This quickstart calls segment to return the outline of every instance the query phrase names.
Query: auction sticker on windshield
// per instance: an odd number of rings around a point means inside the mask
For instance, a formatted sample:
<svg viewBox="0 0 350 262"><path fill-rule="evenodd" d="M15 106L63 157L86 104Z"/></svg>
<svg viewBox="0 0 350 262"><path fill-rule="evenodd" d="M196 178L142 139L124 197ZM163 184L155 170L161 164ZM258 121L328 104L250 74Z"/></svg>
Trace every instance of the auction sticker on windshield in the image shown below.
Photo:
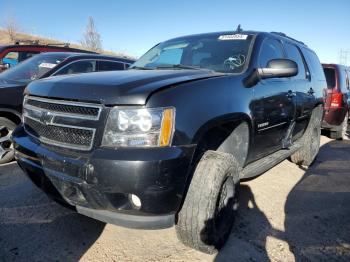
<svg viewBox="0 0 350 262"><path fill-rule="evenodd" d="M246 40L248 36L248 35L239 34L236 34L232 35L223 35L219 36L219 38L217 39L222 40Z"/></svg>
<svg viewBox="0 0 350 262"><path fill-rule="evenodd" d="M41 63L39 66L39 67L50 68L50 69L55 67L57 64L47 63Z"/></svg>

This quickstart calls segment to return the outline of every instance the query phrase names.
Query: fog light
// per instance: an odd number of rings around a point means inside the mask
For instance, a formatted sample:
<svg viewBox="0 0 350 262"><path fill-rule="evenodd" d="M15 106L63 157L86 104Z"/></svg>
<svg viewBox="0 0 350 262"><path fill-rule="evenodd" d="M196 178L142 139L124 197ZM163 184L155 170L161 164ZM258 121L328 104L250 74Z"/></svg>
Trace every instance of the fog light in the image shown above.
<svg viewBox="0 0 350 262"><path fill-rule="evenodd" d="M141 201L139 197L133 194L130 194L129 197L133 205L138 209L141 207Z"/></svg>

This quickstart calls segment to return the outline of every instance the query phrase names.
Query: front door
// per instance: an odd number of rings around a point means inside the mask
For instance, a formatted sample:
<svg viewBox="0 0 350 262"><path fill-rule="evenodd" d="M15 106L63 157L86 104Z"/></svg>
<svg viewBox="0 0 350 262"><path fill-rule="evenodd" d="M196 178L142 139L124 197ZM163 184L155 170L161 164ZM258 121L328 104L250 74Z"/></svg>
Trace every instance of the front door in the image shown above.
<svg viewBox="0 0 350 262"><path fill-rule="evenodd" d="M283 141L286 137L288 131L295 117L295 90L289 78L270 78L272 79L261 80L254 88L254 100L252 108L254 123L254 130L255 134L253 158L258 159L274 152L282 148ZM265 39L261 46L259 58L259 67L266 67L268 62L272 59L278 59L285 58L282 45L278 40L272 39Z"/></svg>

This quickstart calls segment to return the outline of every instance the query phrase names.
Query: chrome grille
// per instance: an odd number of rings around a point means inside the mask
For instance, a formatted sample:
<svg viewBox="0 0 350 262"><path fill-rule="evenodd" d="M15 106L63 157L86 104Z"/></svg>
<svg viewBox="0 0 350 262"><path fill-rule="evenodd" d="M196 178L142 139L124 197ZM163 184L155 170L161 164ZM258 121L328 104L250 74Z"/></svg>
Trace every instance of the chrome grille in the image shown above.
<svg viewBox="0 0 350 262"><path fill-rule="evenodd" d="M89 125L89 123L98 121L102 110L102 106L93 104L67 101L56 100L26 96L24 100L23 113L23 121L26 132L35 137L44 143L57 146L81 150L89 150L92 148L96 131L95 124Z"/></svg>

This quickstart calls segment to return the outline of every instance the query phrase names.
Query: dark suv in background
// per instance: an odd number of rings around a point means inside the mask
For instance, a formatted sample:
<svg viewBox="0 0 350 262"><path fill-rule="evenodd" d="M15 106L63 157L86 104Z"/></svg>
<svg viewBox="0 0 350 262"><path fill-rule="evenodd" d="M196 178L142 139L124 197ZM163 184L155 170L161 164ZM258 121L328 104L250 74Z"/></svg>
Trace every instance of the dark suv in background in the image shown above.
<svg viewBox="0 0 350 262"><path fill-rule="evenodd" d="M12 144L10 140L10 136L15 127L20 123L22 110L23 98L23 92L27 84L34 80L55 76L67 75L91 72L125 70L134 62L134 60L119 57L85 53L59 52L47 52L39 54L0 74L0 164L6 163L13 160L13 151Z"/></svg>
<svg viewBox="0 0 350 262"><path fill-rule="evenodd" d="M336 139L342 139L346 134L347 129L348 125L349 115L349 107L350 83L349 79L350 75L350 70L346 66L337 64L323 64L323 67L325 74L327 82L326 98L325 107L324 119L322 124L322 128L330 132L330 137Z"/></svg>
<svg viewBox="0 0 350 262"><path fill-rule="evenodd" d="M68 43L66 44L40 44L39 41L18 41L14 44L6 45L0 45L0 72L1 72L9 68L13 67L19 63L37 54L44 52L74 52L95 53L88 51L74 48L70 48Z"/></svg>
<svg viewBox="0 0 350 262"><path fill-rule="evenodd" d="M319 150L324 97L322 92L326 87L324 72L316 54L304 44L280 33L270 33L247 31L202 34L181 37L160 43L154 47L131 66L129 70L65 76L39 80L28 85L23 108L23 122L13 133L16 159L19 165L33 182L55 200L74 206L79 213L106 222L134 228L163 228L175 225L179 239L189 246L205 252L211 253L222 246L230 233L237 204L237 192L240 180L254 178L289 157L295 163L307 166L312 164Z"/></svg>

